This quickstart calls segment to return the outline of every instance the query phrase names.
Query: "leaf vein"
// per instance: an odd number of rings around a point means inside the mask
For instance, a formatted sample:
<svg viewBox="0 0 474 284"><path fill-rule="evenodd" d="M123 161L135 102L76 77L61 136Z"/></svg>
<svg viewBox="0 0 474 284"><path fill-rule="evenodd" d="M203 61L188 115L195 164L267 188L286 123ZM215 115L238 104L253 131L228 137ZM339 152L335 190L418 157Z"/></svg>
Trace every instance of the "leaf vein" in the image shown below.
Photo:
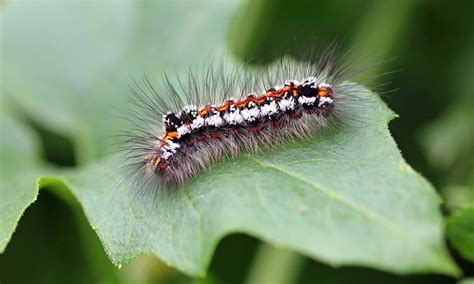
<svg viewBox="0 0 474 284"><path fill-rule="evenodd" d="M279 167L269 162L261 161L253 157L249 157L255 162L262 167L271 168L278 171L283 173L294 179L296 179L313 187L326 195L331 198L336 200L347 207L352 209L369 220L376 222L382 225L382 227L387 229L395 233L401 237L408 240L413 241L417 246L426 251L435 255L437 255L437 253L431 250L431 247L427 247L423 241L408 233L398 226L396 225L372 211L362 208L343 196L332 191L316 183L287 170Z"/></svg>

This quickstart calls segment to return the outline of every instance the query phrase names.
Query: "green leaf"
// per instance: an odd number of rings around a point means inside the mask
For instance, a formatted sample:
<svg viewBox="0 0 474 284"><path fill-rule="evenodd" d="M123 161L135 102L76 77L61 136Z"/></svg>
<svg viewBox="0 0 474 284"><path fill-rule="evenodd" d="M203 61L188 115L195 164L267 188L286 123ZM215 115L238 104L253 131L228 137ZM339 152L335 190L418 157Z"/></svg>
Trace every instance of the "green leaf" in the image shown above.
<svg viewBox="0 0 474 284"><path fill-rule="evenodd" d="M309 141L283 145L274 150L256 155L245 154L234 160L223 160L200 175L185 188L148 195L139 195L136 188L116 186L118 178L114 164L96 165L75 176L70 176L64 181L80 201L89 219L113 262L120 266L142 252L154 254L167 263L191 275L204 275L214 249L221 238L230 233L243 232L280 246L286 247L335 266L351 264L362 265L399 273L422 272L432 271L454 275L459 271L447 253L443 243L439 206L440 200L431 186L405 163L388 131L387 123L394 115L381 101L363 90L369 98L362 108L355 108L351 114L356 117L315 137Z"/></svg>
<svg viewBox="0 0 474 284"><path fill-rule="evenodd" d="M119 283L118 271L109 261L95 233L90 227L79 206L70 202L64 202L63 197L48 189L43 189L36 202L27 209L6 251L0 255L0 282L5 283ZM23 272L28 266L28 273ZM70 194L68 191L63 194Z"/></svg>
<svg viewBox="0 0 474 284"><path fill-rule="evenodd" d="M217 242L225 235L235 232L244 232L333 265L358 264L401 273L431 271L452 274L459 273L443 246L438 198L431 186L405 163L387 129L387 122L394 115L375 97L357 114L364 126L352 121L321 134L310 141L286 145L259 155L241 155L238 159L222 161L197 177L192 184L177 191L161 193L159 198L137 197L135 188L117 187L115 165L105 162L62 176L50 175L39 179L39 187L67 187L76 196L113 262L120 266L139 254L146 253L155 255L184 272L195 275L204 273ZM25 2L9 1L2 16L3 89L35 122L70 137L75 144L80 163L84 164L102 156L107 149L107 137L125 126L113 116L113 109L122 106L127 101L130 78L139 78L144 73L152 75L171 65L178 69L208 55L223 51L225 33L237 2L134 2L72 2L63 6L53 2ZM0 202L0 252L4 249L23 211L36 197L35 179L45 173L38 160L37 145L27 130L13 122L5 120L7 126L2 128Z"/></svg>
<svg viewBox="0 0 474 284"><path fill-rule="evenodd" d="M34 279L35 283L51 283L60 280L64 282L66 278L72 283L84 283L92 278L96 280L117 280L115 269L107 259L97 238L89 227L80 208L75 200L71 202L58 202L59 198L54 202L49 202L53 194L41 194L39 202L35 206L29 207L37 198L40 185L35 182L39 176L57 171L46 166L39 158L40 151L36 135L30 128L3 112L0 115L0 265L0 281L20 283L29 283ZM11 238L12 234L16 228L21 217L22 224L15 234L14 241L5 249ZM62 196L71 201L70 193L62 191ZM23 273L24 267L31 265L28 273ZM72 213L76 213L76 220L71 220ZM29 206L26 216L22 215ZM68 255L63 255L66 250Z"/></svg>
<svg viewBox="0 0 474 284"><path fill-rule="evenodd" d="M462 256L471 261L474 262L474 206L469 207L457 210L455 213L448 218L446 228L448 238L450 242L459 252Z"/></svg>
<svg viewBox="0 0 474 284"><path fill-rule="evenodd" d="M30 204L36 200L38 190L35 181L40 174L39 168L38 153L39 149L34 135L30 129L8 116L0 114L0 185L0 253L4 251L7 244L23 212Z"/></svg>
<svg viewBox="0 0 474 284"><path fill-rule="evenodd" d="M33 2L11 0L2 9L2 45L0 106L2 111L1 121L0 184L0 252L3 252L23 212L36 198L38 191L36 180L42 175L58 172L45 166L39 155L39 145L34 133L26 126L11 118L3 115L4 108L11 114L20 110L22 115L47 129L71 138L80 164L86 164L110 151L110 137L127 127L122 120L116 119L128 99L131 78L140 79L145 73L152 77L168 66L180 69L199 58L210 56L209 49L216 54L224 52L225 30L239 1L214 2L146 1L66 2L59 4L54 1ZM184 35L173 31L188 31Z"/></svg>

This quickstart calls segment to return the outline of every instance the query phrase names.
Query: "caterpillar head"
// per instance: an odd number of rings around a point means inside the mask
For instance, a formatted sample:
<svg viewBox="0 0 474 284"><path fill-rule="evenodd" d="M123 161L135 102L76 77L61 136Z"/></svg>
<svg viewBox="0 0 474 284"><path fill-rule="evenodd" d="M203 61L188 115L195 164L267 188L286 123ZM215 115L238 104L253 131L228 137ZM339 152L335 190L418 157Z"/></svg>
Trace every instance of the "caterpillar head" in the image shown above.
<svg viewBox="0 0 474 284"><path fill-rule="evenodd" d="M183 122L179 116L175 113L171 112L167 112L167 114L165 115L163 115L163 121L166 131L174 131L178 128L183 124Z"/></svg>

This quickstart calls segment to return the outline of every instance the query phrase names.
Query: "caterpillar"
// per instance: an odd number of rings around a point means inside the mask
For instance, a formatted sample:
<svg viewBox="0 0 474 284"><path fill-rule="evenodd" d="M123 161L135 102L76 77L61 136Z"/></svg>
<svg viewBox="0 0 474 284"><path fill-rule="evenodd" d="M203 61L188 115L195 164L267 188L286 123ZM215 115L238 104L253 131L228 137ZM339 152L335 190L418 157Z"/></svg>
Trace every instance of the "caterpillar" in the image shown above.
<svg viewBox="0 0 474 284"><path fill-rule="evenodd" d="M173 83L165 73L163 84L158 87L154 86L148 79L144 79L143 84L137 83L132 89L132 102L135 106L133 118L135 129L126 134L127 138L122 149L126 153L123 157L125 169L139 182L146 180L160 188L177 186L186 182L201 171L225 156L234 157L243 151L253 153L290 141L302 138L309 138L330 125L338 119L338 109L354 91L354 85L346 81L356 73L350 68L350 64L336 60L331 56L322 56L318 61L296 62L287 58L283 58L272 66L248 70L240 66L227 70L223 64L217 66L212 64L202 72L189 71L185 79L178 77Z"/></svg>

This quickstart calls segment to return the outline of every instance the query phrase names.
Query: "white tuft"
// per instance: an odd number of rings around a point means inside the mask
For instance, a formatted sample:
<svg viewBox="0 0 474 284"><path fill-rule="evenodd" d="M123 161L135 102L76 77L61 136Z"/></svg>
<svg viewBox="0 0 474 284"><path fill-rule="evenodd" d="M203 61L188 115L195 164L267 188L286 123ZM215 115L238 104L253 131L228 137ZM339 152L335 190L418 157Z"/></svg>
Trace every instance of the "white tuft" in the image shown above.
<svg viewBox="0 0 474 284"><path fill-rule="evenodd" d="M203 117L199 115L190 123L191 130L195 130L200 128L205 125L204 124L205 122Z"/></svg>
<svg viewBox="0 0 474 284"><path fill-rule="evenodd" d="M300 104L304 104L311 105L315 103L316 99L316 97L310 97L300 96L298 99L298 100Z"/></svg>
<svg viewBox="0 0 474 284"><path fill-rule="evenodd" d="M243 119L247 122L252 122L259 118L260 118L260 110L256 107L248 109L246 108L245 108L241 110L241 115Z"/></svg>
<svg viewBox="0 0 474 284"><path fill-rule="evenodd" d="M276 103L277 102L273 101L268 104L264 104L260 109L261 111L261 115L264 116L270 116L277 113L278 108Z"/></svg>
<svg viewBox="0 0 474 284"><path fill-rule="evenodd" d="M219 113L212 115L206 118L205 121L205 125L218 127L224 124L224 120L221 118L220 113Z"/></svg>
<svg viewBox="0 0 474 284"><path fill-rule="evenodd" d="M174 154L170 152L165 150L165 151L162 152L161 157L161 158L166 160L170 158L170 157Z"/></svg>
<svg viewBox="0 0 474 284"><path fill-rule="evenodd" d="M330 104L333 103L333 99L332 99L328 97L321 97L319 102L318 107L319 107L323 104L327 102L328 103Z"/></svg>
<svg viewBox="0 0 474 284"><path fill-rule="evenodd" d="M175 154L180 147L180 144L174 142L170 140L166 140L165 142L166 144L163 148L162 147L163 151L161 154L161 158L165 159L166 160L172 156L174 154Z"/></svg>
<svg viewBox="0 0 474 284"><path fill-rule="evenodd" d="M235 125L241 124L244 120L238 109L233 112L226 112L223 117L224 119L228 124Z"/></svg>
<svg viewBox="0 0 474 284"><path fill-rule="evenodd" d="M282 111L293 110L295 107L295 101L292 97L288 99L283 99L279 101L278 105L279 107Z"/></svg>
<svg viewBox="0 0 474 284"><path fill-rule="evenodd" d="M188 126L183 124L183 125L177 128L178 136L179 137L183 136L184 135L191 132L191 131Z"/></svg>

